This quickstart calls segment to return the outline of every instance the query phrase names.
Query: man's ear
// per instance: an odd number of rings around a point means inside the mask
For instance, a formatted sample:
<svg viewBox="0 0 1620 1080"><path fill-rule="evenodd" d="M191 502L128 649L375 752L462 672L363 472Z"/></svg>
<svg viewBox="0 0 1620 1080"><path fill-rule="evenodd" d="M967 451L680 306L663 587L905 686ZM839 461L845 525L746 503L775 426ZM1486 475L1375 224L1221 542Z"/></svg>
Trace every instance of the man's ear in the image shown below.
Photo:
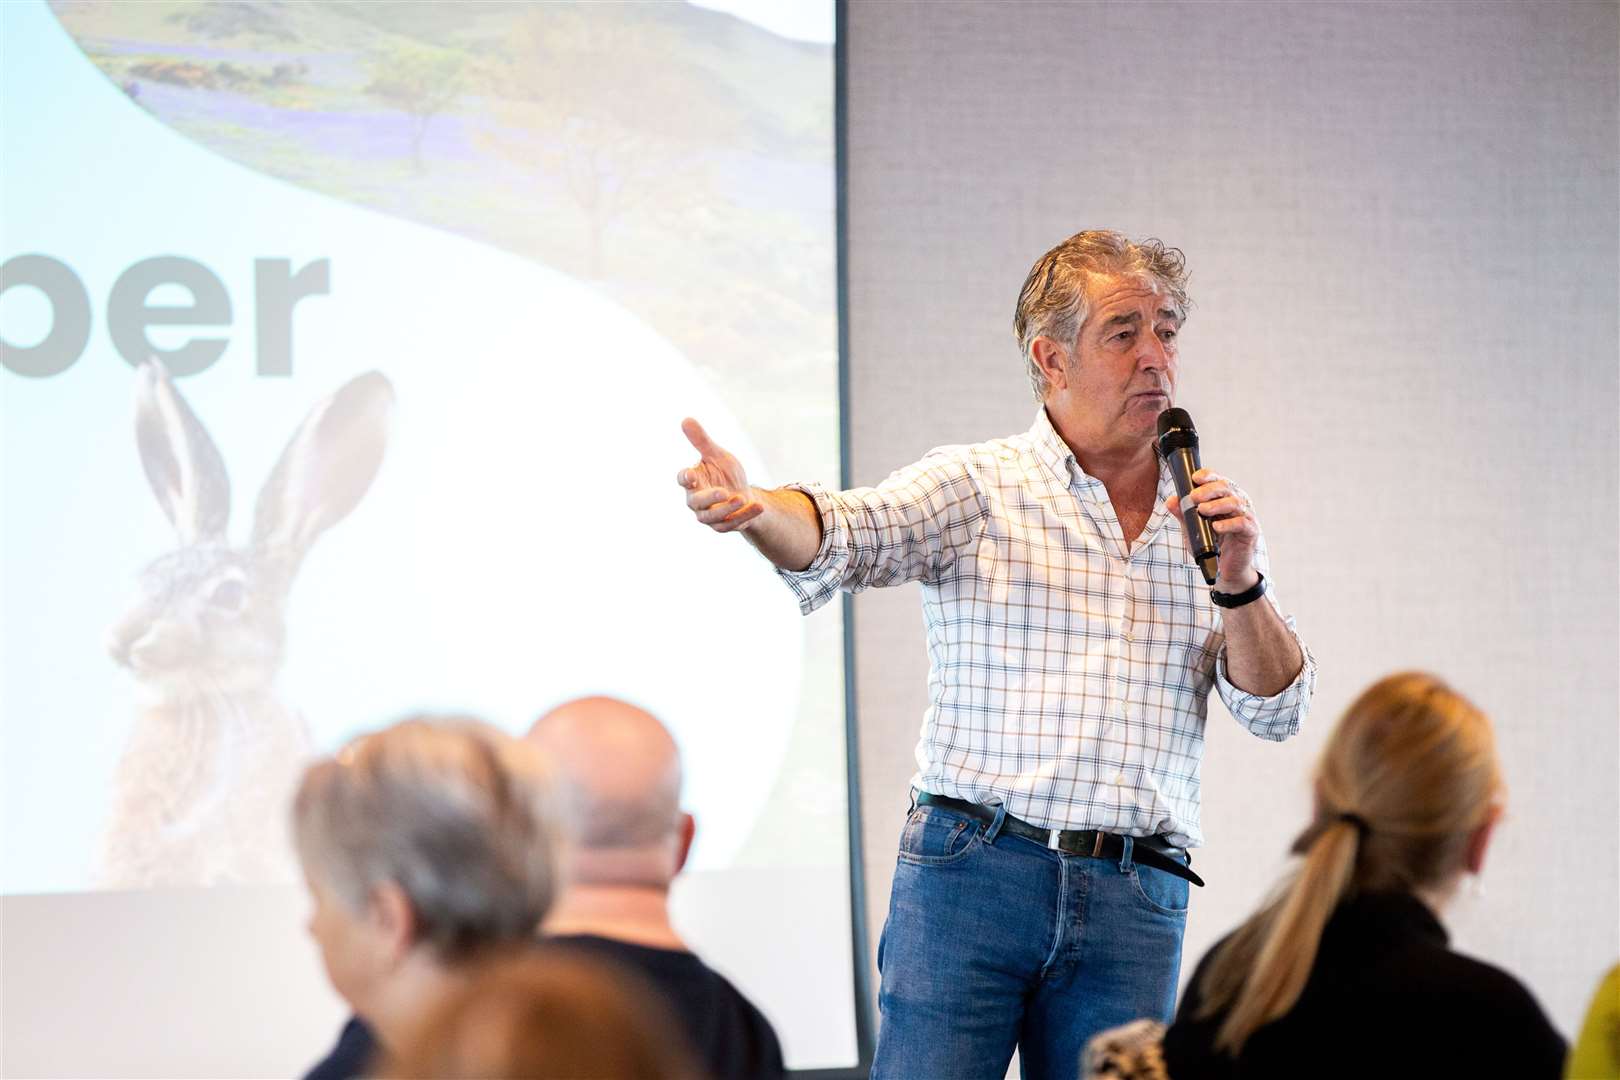
<svg viewBox="0 0 1620 1080"><path fill-rule="evenodd" d="M1030 349L1033 360L1053 389L1066 389L1071 365L1071 351L1055 340L1044 335L1036 337L1031 343Z"/></svg>
<svg viewBox="0 0 1620 1080"><path fill-rule="evenodd" d="M1482 872L1488 847L1491 841L1495 828L1501 819L1504 808L1500 805L1492 805L1489 810L1485 819L1469 836L1465 853L1465 867L1469 873L1477 875Z"/></svg>
<svg viewBox="0 0 1620 1080"><path fill-rule="evenodd" d="M373 888L368 906L368 917L383 953L383 957L390 967L400 963L416 942L419 927L414 907L403 889L396 882L386 881Z"/></svg>
<svg viewBox="0 0 1620 1080"><path fill-rule="evenodd" d="M695 837L695 819L691 814L683 812L678 827L675 873L679 873L684 867L688 859L691 847Z"/></svg>

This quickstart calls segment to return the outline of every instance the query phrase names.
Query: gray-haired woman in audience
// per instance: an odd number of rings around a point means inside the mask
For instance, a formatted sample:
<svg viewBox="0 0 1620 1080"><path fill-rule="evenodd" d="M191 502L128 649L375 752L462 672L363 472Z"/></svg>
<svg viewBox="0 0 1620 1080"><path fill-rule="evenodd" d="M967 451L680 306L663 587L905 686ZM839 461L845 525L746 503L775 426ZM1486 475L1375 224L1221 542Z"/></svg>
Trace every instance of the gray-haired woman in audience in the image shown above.
<svg viewBox="0 0 1620 1080"><path fill-rule="evenodd" d="M315 1080L362 1076L381 1044L391 1045L437 1005L494 946L530 942L556 891L557 840L545 766L533 748L485 725L462 719L417 719L356 739L336 755L307 769L293 807L294 838L314 905L308 929L319 946L330 982L356 1012L331 1053L307 1074Z"/></svg>

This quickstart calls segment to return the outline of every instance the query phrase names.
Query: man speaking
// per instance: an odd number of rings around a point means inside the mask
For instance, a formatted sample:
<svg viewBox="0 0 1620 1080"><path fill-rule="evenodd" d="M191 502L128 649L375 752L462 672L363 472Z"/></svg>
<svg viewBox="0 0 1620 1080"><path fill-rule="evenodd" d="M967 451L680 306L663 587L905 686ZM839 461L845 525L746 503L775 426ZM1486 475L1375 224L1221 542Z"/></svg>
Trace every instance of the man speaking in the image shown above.
<svg viewBox="0 0 1620 1080"><path fill-rule="evenodd" d="M779 569L807 614L842 590L921 582L931 668L910 813L906 821L879 955L881 1016L873 1078L991 1078L1003 1075L1016 1045L1026 1077L1076 1077L1083 1044L1098 1030L1144 1016L1169 1019L1174 1002L1192 873L1187 849L1201 844L1199 787L1207 698L1212 688L1247 729L1277 742L1298 732L1314 687L1315 663L1275 604L1259 524L1235 482L1202 468L1186 498L1209 523L1220 552L1212 588L1187 550L1172 474L1154 446L1158 417L1175 403L1179 330L1186 316L1185 267L1180 251L1098 230L1067 238L1036 262L1019 295L1014 326L1040 408L1028 432L975 445L938 448L877 486L834 493L814 483L752 489L737 461L690 419L682 425L702 460L677 475L698 520L719 532L739 531Z"/></svg>

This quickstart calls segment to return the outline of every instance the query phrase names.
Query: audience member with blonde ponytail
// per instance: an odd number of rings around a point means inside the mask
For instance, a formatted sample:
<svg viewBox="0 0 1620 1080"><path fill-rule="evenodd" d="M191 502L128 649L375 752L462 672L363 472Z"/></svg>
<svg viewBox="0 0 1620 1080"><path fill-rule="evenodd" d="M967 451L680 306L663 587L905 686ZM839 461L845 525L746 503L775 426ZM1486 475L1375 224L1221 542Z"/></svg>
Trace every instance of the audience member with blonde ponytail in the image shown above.
<svg viewBox="0 0 1620 1080"><path fill-rule="evenodd" d="M1451 951L1439 918L1466 875L1480 872L1504 796L1490 723L1476 707L1431 675L1405 672L1380 680L1356 699L1331 735L1316 772L1314 819L1295 842L1300 867L1265 906L1208 954L1195 973L1164 1043L1164 1063L1171 1077L1475 1076L1559 1077L1566 1046L1530 993L1507 972Z"/></svg>

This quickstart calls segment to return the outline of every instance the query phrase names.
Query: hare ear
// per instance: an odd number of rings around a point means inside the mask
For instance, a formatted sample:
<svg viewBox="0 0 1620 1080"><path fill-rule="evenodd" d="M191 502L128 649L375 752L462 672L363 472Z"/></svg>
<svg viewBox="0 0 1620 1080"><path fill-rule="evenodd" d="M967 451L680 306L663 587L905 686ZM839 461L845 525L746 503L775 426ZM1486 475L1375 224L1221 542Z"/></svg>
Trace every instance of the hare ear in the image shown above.
<svg viewBox="0 0 1620 1080"><path fill-rule="evenodd" d="M136 438L141 463L158 503L185 543L224 537L228 525L230 508L230 484L223 460L213 440L182 397L160 362L148 359L136 371Z"/></svg>
<svg viewBox="0 0 1620 1080"><path fill-rule="evenodd" d="M279 549L296 563L318 535L353 511L375 478L385 452L394 395L389 379L373 371L352 380L313 408L291 439L261 491L256 505L253 538L255 545Z"/></svg>

